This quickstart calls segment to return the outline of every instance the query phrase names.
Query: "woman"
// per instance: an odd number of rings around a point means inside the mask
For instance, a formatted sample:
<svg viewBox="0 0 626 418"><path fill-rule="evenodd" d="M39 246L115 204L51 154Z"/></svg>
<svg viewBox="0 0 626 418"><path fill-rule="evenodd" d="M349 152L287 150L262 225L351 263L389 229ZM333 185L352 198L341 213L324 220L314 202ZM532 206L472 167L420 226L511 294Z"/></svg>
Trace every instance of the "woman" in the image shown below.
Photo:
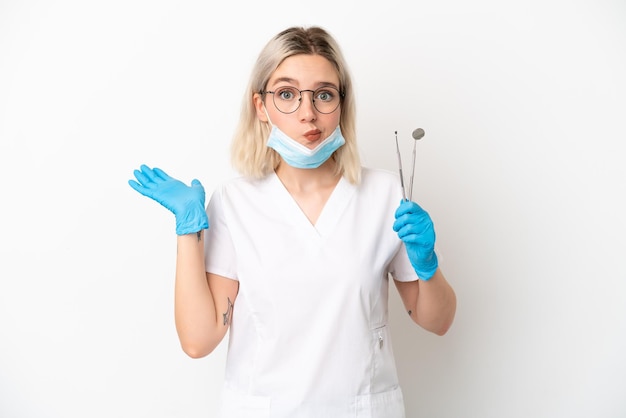
<svg viewBox="0 0 626 418"><path fill-rule="evenodd" d="M351 79L339 47L329 33L318 27L291 27L271 38L257 59L243 102L241 118L232 146L233 165L243 176L226 182L214 192L206 209L202 184L194 179L189 187L159 169L142 166L129 183L135 190L161 203L176 215L177 239L175 298L176 326L183 350L194 359L210 354L230 330L221 417L405 417L387 321L389 276L393 278L402 300L411 318L424 329L443 336L451 325L456 309L456 296L438 266L432 220L415 202L403 201L398 176L386 171L361 167L355 137L355 107Z"/></svg>

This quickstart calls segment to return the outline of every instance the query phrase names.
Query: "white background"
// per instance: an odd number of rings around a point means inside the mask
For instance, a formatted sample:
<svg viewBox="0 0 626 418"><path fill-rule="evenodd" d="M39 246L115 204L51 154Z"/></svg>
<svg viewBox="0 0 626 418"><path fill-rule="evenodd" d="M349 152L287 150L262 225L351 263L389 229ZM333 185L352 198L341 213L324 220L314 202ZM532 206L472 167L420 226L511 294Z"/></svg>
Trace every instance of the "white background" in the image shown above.
<svg viewBox="0 0 626 418"><path fill-rule="evenodd" d="M397 170L393 131L397 131L408 166L414 129L421 126L427 134L419 143L414 197L431 213L436 227L443 269L458 294L457 319L445 337L431 335L411 324L393 290L391 319L398 364L409 417L552 418L556 417L613 418L626 416L626 162L626 5L623 0L437 1L260 1L240 2L117 0L109 1L0 1L0 418L214 417L223 374L225 343L208 357L192 361L180 349L173 324L174 216L126 184L141 163L158 166L186 182L199 178L209 193L232 173L227 152L252 63L264 43L278 31L295 24L321 24L334 34L342 46L355 80L360 148L366 165Z"/></svg>

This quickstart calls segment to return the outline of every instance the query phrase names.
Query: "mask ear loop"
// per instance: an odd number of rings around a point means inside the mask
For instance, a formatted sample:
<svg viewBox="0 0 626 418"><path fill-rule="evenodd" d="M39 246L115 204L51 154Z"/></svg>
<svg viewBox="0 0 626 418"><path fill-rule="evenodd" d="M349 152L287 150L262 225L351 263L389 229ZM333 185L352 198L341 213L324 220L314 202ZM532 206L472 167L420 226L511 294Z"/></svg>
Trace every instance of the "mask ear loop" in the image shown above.
<svg viewBox="0 0 626 418"><path fill-rule="evenodd" d="M267 111L267 107L266 109L265 104L263 101L263 108L267 118L267 120L270 126L270 129L273 130L275 125L272 122ZM270 134L267 139L266 146L270 138L271 134Z"/></svg>
<svg viewBox="0 0 626 418"><path fill-rule="evenodd" d="M274 125L271 120L267 111L267 109L264 102L263 103L263 108L269 123L273 128Z"/></svg>

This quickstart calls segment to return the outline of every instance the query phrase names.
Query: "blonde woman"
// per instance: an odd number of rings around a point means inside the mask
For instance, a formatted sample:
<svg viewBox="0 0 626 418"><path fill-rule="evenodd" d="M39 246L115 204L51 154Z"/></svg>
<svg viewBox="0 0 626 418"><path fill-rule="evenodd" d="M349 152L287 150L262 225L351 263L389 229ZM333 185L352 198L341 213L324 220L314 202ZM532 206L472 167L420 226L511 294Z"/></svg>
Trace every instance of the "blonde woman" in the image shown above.
<svg viewBox="0 0 626 418"><path fill-rule="evenodd" d="M175 214L177 238L175 309L176 326L183 350L195 359L210 354L229 331L229 343L220 417L288 418L301 417L342 417L404 418L403 392L399 386L388 324L388 289L391 276L409 315L420 327L439 335L445 334L453 321L456 308L456 295L440 270L434 249L435 233L430 216L416 203L403 199L397 174L361 166L356 140L354 95L351 78L340 49L333 37L321 27L291 27L275 35L259 53L242 103L241 118L232 143L232 163L242 176L226 181L213 192L205 208L205 190L197 179L188 186L166 174L163 170L142 165L129 183L135 190L159 202Z"/></svg>

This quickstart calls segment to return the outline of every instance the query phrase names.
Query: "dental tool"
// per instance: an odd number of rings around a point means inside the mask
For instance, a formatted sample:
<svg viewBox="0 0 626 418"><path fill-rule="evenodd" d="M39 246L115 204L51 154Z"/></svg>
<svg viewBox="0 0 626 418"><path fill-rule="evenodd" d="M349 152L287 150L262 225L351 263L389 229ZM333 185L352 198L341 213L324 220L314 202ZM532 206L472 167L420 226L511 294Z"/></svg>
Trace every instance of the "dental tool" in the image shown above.
<svg viewBox="0 0 626 418"><path fill-rule="evenodd" d="M412 136L414 140L412 155L412 165L409 186L409 195L407 199L406 191L405 189L401 155L397 135L397 131L395 131L395 136L396 146L398 161L400 181L401 184L403 200L408 200L412 200L413 182L415 169L416 157L416 145L417 141L424 137L425 131L421 128L417 128L412 132Z"/></svg>
<svg viewBox="0 0 626 418"><path fill-rule="evenodd" d="M402 194L403 200L407 200L406 198L406 194L404 184L401 155L399 147L397 135L397 131L395 131L395 137L397 153L399 170L400 181L402 190Z"/></svg>
<svg viewBox="0 0 626 418"><path fill-rule="evenodd" d="M413 186L413 182L415 169L416 157L416 147L417 141L424 137L425 131L421 128L417 128L412 132L412 136L414 140L413 148L412 153L412 168L409 185L409 200L412 200Z"/></svg>

